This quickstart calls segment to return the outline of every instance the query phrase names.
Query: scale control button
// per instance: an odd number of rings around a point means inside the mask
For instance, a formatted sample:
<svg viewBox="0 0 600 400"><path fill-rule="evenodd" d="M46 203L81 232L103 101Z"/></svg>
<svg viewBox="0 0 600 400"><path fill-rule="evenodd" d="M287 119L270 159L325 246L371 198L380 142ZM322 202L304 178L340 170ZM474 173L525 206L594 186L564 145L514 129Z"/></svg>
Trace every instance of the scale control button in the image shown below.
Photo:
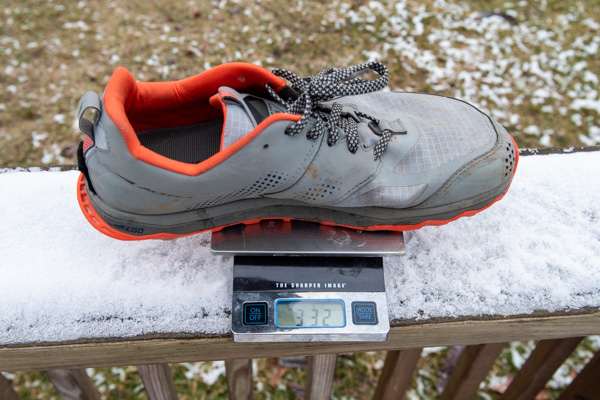
<svg viewBox="0 0 600 400"><path fill-rule="evenodd" d="M243 325L266 325L268 321L268 304L265 302L254 302L250 303L243 303Z"/></svg>
<svg viewBox="0 0 600 400"><path fill-rule="evenodd" d="M378 325L376 306L375 302L352 302L352 310L353 322L355 325L362 324Z"/></svg>

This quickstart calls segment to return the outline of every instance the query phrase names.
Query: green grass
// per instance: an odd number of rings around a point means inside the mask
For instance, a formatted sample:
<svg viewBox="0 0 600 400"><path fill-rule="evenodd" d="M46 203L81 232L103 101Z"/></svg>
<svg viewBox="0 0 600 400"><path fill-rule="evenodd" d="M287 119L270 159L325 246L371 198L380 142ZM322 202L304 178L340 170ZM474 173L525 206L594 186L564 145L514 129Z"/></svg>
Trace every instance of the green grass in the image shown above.
<svg viewBox="0 0 600 400"><path fill-rule="evenodd" d="M137 79L153 81L182 79L224 62L237 61L257 62L268 68L283 67L300 75L313 74L329 66L346 67L375 57L390 67L390 89L431 92L463 98L490 113L509 129L520 146L537 147L545 145L568 146L599 143L597 79L600 71L598 24L600 9L597 1L494 1L447 2L443 0L416 0L369 2L347 0L327 2L282 0L275 2L252 0L216 1L200 0L191 2L163 1L68 2L63 5L52 1L28 0L3 2L0 34L0 165L11 166L47 163L74 163L73 147L82 137L74 126L76 103L86 89L102 93L112 71L119 65L129 68ZM483 17L488 12L504 12L516 19L519 25L512 25L499 16ZM48 135L37 147L33 145L33 133ZM584 108L574 102L586 98Z"/></svg>

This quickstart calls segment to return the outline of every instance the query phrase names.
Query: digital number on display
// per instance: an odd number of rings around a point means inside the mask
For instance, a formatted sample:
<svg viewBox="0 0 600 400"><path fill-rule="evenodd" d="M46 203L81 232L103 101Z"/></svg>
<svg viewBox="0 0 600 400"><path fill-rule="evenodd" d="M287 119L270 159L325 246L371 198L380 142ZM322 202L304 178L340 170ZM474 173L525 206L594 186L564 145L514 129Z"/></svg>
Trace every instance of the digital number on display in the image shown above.
<svg viewBox="0 0 600 400"><path fill-rule="evenodd" d="M345 308L344 303L341 299L323 300L285 299L276 300L275 306L276 310L275 314L277 327L294 328L300 327L319 328L325 327L334 328L340 328L346 326Z"/></svg>

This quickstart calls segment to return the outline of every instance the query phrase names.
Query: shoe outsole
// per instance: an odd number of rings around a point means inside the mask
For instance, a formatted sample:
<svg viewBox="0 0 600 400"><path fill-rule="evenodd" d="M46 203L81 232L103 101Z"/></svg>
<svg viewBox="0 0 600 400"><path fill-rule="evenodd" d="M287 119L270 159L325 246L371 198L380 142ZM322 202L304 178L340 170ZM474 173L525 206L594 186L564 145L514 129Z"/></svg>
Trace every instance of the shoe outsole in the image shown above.
<svg viewBox="0 0 600 400"><path fill-rule="evenodd" d="M80 174L77 183L77 193L79 205L85 217L92 226L102 233L113 238L125 241L155 239L169 240L181 237L188 236L208 231L219 231L228 226L243 224L249 225L258 223L264 220L281 220L285 221L298 220L305 220L300 218L275 217L257 218L240 221L230 224L222 225L182 234L165 233L157 233L145 235L138 235L126 233L118 230L110 226L100 215L93 206L87 191L84 174ZM464 211L448 219L440 220L426 220L416 224L398 225L386 225L356 226L337 223L329 221L318 221L321 225L336 226L340 226L352 229L368 231L379 231L383 230L394 231L403 231L416 230L426 226L440 226L456 220L463 217L472 216L486 209L504 197L510 187L510 183L505 191L499 196L491 200L487 205L477 209ZM513 171L513 177L516 171L519 160L518 151L516 151L515 164ZM516 150L517 149L516 142L511 138Z"/></svg>

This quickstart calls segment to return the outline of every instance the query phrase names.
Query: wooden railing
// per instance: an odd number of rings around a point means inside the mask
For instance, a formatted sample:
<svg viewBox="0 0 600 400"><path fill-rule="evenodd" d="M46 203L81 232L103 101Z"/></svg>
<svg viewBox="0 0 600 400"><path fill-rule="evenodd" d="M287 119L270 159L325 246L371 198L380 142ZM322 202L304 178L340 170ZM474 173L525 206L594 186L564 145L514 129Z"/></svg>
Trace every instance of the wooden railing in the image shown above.
<svg viewBox="0 0 600 400"><path fill-rule="evenodd" d="M440 399L470 399L488 373L507 343L515 341L538 340L538 344L504 393L501 399L534 399L563 362L573 351L584 336L600 334L600 308L588 308L583 310L552 313L540 312L529 315L518 315L507 317L465 317L458 319L390 320L391 329L385 342L321 343L235 343L230 336L209 336L171 335L125 338L78 340L74 342L0 345L0 372L44 370L63 399L100 399L100 394L83 368L94 367L136 365L149 399L176 399L177 395L169 364L183 362L225 360L230 399L253 399L252 358L296 356L309 356L305 399L326 399L330 397L338 354L379 350L387 351L384 367L373 395L374 399L399 399L403 397L415 374L415 368L425 347L440 346L465 346L449 377ZM590 361L560 396L559 400L570 399L585 400L600 399L600 351ZM6 378L0 373L0 400L19 398ZM521 155L546 152L599 151L597 146L583 149L522 150Z"/></svg>
<svg viewBox="0 0 600 400"><path fill-rule="evenodd" d="M584 336L600 334L600 309L585 309L575 314L563 313L505 318L480 318L418 322L394 321L386 342L370 343L236 343L229 337L185 338L138 338L129 340L87 341L20 346L7 346L0 348L0 372L45 370L63 399L100 399L99 394L83 368L122 365L137 365L149 399L176 399L177 395L168 363L216 360L226 360L227 378L230 399L253 399L252 358L295 356L309 356L305 399L329 399L334 377L337 354L377 350L388 350L384 365L373 399L401 399L413 379L414 371L424 347L461 345L466 346L457 362L441 395L440 399L471 399L508 341L539 340L537 346L503 395L501 399L533 399ZM600 351L565 390L559 399L600 399ZM4 377L0 377L0 399L19 399Z"/></svg>

